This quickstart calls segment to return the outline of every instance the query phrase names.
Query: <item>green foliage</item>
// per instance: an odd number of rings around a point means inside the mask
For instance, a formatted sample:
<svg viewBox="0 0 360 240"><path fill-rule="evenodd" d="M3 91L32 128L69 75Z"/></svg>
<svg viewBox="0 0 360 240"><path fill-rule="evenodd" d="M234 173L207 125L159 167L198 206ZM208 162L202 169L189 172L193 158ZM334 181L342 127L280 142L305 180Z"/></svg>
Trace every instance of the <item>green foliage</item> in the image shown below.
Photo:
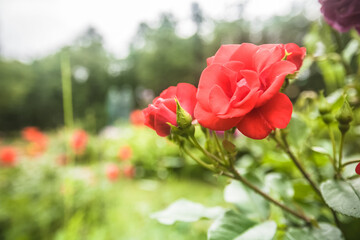
<svg viewBox="0 0 360 240"><path fill-rule="evenodd" d="M320 240L324 239L331 240L340 240L344 239L340 230L337 228L329 224L325 223L319 223L319 227L315 227L311 229L307 228L298 229L292 228L286 233L284 240L302 239L303 240Z"/></svg>
<svg viewBox="0 0 360 240"><path fill-rule="evenodd" d="M324 198L326 202L331 208L340 213L353 217L360 218L360 196L359 198L360 193L359 189L360 183L358 179L356 180L352 180L351 182L347 182L339 180L329 180L321 184L321 191Z"/></svg>

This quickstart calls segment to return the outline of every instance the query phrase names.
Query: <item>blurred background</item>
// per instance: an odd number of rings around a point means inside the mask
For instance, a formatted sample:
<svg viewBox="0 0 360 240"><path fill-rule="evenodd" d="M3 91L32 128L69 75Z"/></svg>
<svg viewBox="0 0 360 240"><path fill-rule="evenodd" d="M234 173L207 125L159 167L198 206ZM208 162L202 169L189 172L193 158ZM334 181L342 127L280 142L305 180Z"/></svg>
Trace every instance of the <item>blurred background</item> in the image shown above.
<svg viewBox="0 0 360 240"><path fill-rule="evenodd" d="M164 89L181 81L197 85L200 75L206 64L206 58L214 55L221 44L261 43L295 43L307 47L309 56L321 56L334 50L329 28L321 20L318 0L223 0L174 1L162 0L145 1L87 0L0 0L0 239L71 239L160 239L206 239L206 231L211 221L205 220L195 224L179 223L167 227L150 218L151 213L158 211L176 199L185 198L211 206L219 205L226 206L221 193L226 181L214 177L183 156L174 144L144 126L141 111ZM333 92L342 85L346 70L329 59L317 65L312 64L315 58L307 58L298 79L287 88L287 95L294 101L306 90ZM248 160L265 158L268 162L281 161L279 168L290 172L289 167L280 167L287 161L282 154L269 153L256 146L245 149L245 142L241 139L243 149L239 152ZM359 46L354 41L348 52L349 64ZM343 43L349 43L350 35L343 35ZM312 99L311 91L305 96Z"/></svg>
<svg viewBox="0 0 360 240"><path fill-rule="evenodd" d="M295 42L300 45L311 23L319 19L320 14L318 1L294 1L279 0L270 2L261 0L248 1L230 0L220 2L216 1L160 1L153 2L139 1L119 1L111 0L101 1L13 0L2 0L0 8L0 117L0 130L2 134L18 130L26 126L33 125L45 129L63 126L61 67L61 57L65 55L70 64L73 108L75 122L81 122L88 130L97 131L119 119L127 119L131 110L146 107L151 100L164 89L180 82L188 82L196 85L207 58L213 55L221 44L251 42L255 44ZM302 82L302 88L310 87L307 82Z"/></svg>

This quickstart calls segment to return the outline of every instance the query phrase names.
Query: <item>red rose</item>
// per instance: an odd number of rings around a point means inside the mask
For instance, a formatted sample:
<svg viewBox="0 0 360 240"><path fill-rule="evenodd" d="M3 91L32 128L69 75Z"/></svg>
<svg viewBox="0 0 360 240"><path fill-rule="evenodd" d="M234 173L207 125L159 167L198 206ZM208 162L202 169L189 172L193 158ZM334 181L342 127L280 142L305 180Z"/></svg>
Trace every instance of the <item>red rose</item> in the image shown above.
<svg viewBox="0 0 360 240"><path fill-rule="evenodd" d="M13 166L15 164L17 156L17 152L16 152L15 148L14 148L10 146L6 146L8 147L4 147L0 148L0 162L5 166Z"/></svg>
<svg viewBox="0 0 360 240"><path fill-rule="evenodd" d="M118 154L118 156L120 160L125 160L123 161L131 159L132 155L132 148L130 146L126 145L121 147L120 148Z"/></svg>
<svg viewBox="0 0 360 240"><path fill-rule="evenodd" d="M106 174L108 178L110 181L114 181L118 179L120 172L120 171L117 165L113 164L109 164L106 169Z"/></svg>
<svg viewBox="0 0 360 240"><path fill-rule="evenodd" d="M88 136L86 132L83 130L76 130L73 135L71 141L71 146L74 152L79 155L83 154L86 148L88 140Z"/></svg>
<svg viewBox="0 0 360 240"><path fill-rule="evenodd" d="M46 150L48 143L48 137L37 128L35 127L27 127L22 130L22 137L30 143L28 147L27 148L27 152L31 155L33 156L38 155L42 153Z"/></svg>
<svg viewBox="0 0 360 240"><path fill-rule="evenodd" d="M256 45L245 43L240 45L223 45L214 56L208 59L208 66L202 73L198 87L197 98L198 102L195 108L195 117L201 125L212 130L219 130L223 131L236 127L245 135L251 138L258 139L264 139L274 128L285 128L290 120L292 112L292 104L288 97L279 91L285 79L286 75L294 73L300 66L306 50L298 47L294 44L289 45L277 44L272 44L256 46ZM290 54L285 61L285 48ZM289 58L293 52L293 57Z"/></svg>
<svg viewBox="0 0 360 240"><path fill-rule="evenodd" d="M172 86L163 91L160 96L154 99L152 104L150 104L147 108L143 110L145 121L145 125L155 130L158 135L163 137L170 134L170 126L166 123L170 123L173 125L177 126L176 119L176 106L175 97L178 100L182 108L186 110L194 118L194 109L196 102L196 93L197 89L193 85L186 83L179 83L176 87Z"/></svg>

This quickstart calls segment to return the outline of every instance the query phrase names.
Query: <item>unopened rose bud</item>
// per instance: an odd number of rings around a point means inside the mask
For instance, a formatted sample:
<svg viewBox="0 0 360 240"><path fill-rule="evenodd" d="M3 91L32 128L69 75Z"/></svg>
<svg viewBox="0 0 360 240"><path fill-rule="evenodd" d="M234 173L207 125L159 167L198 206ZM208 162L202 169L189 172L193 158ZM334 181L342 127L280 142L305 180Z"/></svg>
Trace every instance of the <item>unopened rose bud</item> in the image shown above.
<svg viewBox="0 0 360 240"><path fill-rule="evenodd" d="M336 116L337 121L341 124L349 124L353 119L353 113L351 108L347 100L345 99L343 104L339 111L338 112Z"/></svg>
<svg viewBox="0 0 360 240"><path fill-rule="evenodd" d="M319 102L319 106L318 108L321 115L323 115L327 114L331 112L331 105L328 103L323 94L323 91L320 92Z"/></svg>
<svg viewBox="0 0 360 240"><path fill-rule="evenodd" d="M350 126L350 124L349 124L353 119L353 113L351 108L347 100L345 98L342 106L338 112L336 116L336 118L339 124L338 127L342 134L344 134L349 130Z"/></svg>

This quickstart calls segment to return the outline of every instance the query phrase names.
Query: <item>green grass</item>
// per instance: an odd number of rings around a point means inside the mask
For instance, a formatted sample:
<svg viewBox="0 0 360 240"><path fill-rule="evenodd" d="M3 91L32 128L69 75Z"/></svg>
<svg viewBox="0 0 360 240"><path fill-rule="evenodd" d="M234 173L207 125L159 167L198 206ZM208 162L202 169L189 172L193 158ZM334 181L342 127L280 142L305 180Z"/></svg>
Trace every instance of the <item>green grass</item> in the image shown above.
<svg viewBox="0 0 360 240"><path fill-rule="evenodd" d="M166 226L149 217L151 213L164 209L174 201L180 198L186 198L192 201L201 203L207 206L215 206L223 203L222 196L222 188L200 182L188 180L170 180L162 182L150 180L140 180L134 181L122 179L115 183L111 183L106 181L98 184L103 198L97 199L104 204L102 208L98 208L97 210L91 209L96 214L103 214L103 219L99 222L91 222L84 217L85 213L81 211L75 213L65 224L66 227L57 233L56 240L65 239L95 239L158 240L170 239L174 240L199 239L206 239L206 230L211 222L208 220L203 220L196 223L176 223L170 226Z"/></svg>

